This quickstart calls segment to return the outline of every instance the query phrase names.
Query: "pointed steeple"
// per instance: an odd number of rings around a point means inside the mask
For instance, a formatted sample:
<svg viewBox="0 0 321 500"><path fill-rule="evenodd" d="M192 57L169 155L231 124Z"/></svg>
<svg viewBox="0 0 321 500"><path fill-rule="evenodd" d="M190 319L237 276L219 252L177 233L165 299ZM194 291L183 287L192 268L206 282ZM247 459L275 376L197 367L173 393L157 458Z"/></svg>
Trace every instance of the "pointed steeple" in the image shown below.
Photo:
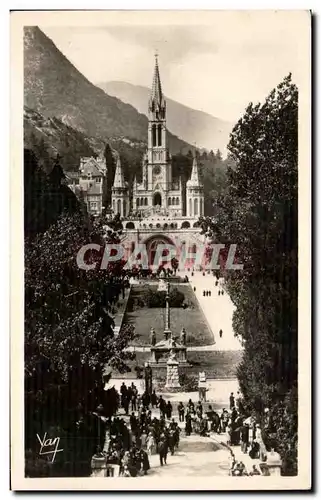
<svg viewBox="0 0 321 500"><path fill-rule="evenodd" d="M149 102L149 108L151 112L160 112L163 114L158 118L165 118L165 109L166 105L164 97L162 91L160 76L158 62L158 57L155 53L155 63L153 79L152 88L151 94Z"/></svg>
<svg viewBox="0 0 321 500"><path fill-rule="evenodd" d="M187 183L188 186L195 186L195 187L203 185L202 184L200 178L198 161L196 156L196 152L194 152L194 154L192 170L191 176L188 182Z"/></svg>
<svg viewBox="0 0 321 500"><path fill-rule="evenodd" d="M118 155L116 166L114 181L113 186L115 188L126 188L126 184L125 184L123 172L120 159Z"/></svg>
<svg viewBox="0 0 321 500"><path fill-rule="evenodd" d="M163 96L162 97L162 92L158 63L158 56L156 52L155 57L155 64L153 81L151 99L153 99L155 103L161 104Z"/></svg>

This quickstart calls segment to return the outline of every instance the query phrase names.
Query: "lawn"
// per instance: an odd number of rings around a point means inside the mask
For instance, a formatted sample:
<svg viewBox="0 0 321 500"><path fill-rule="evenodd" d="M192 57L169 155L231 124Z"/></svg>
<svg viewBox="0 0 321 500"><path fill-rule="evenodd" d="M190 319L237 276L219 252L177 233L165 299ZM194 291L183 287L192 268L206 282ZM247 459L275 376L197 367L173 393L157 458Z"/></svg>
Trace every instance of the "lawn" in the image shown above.
<svg viewBox="0 0 321 500"><path fill-rule="evenodd" d="M173 335L178 336L184 326L187 336L187 346L197 346L213 344L213 335L199 306L190 284L174 284L185 296L185 301L188 305L187 309L179 308L170 308L170 325ZM123 324L134 324L137 336L132 345L146 346L150 346L150 331L152 327L155 329L157 342L163 339L163 335L165 320L165 309L161 308L136 307L135 303L143 293L144 287L143 285L134 285L131 290L131 294L129 298ZM150 287L155 289L157 285L145 285Z"/></svg>
<svg viewBox="0 0 321 500"><path fill-rule="evenodd" d="M242 352L238 351L206 351L202 352L190 351L187 354L187 359L190 366L185 368L186 374L196 376L198 377L199 371L205 371L206 375L208 379L228 379L236 377L236 369L242 358ZM150 352L136 352L136 356L135 360L127 362L132 371L122 375L115 372L113 373L113 377L118 378L131 378L136 376L135 367L137 366L144 367L145 362L150 360ZM154 377L166 378L166 367L160 367L158 368L153 368L154 373Z"/></svg>
<svg viewBox="0 0 321 500"><path fill-rule="evenodd" d="M201 371L205 371L207 378L220 379L236 377L236 373L237 367L241 361L242 357L242 351L216 351L200 352L192 351L187 353L188 360L193 366L188 369L188 374L197 374Z"/></svg>

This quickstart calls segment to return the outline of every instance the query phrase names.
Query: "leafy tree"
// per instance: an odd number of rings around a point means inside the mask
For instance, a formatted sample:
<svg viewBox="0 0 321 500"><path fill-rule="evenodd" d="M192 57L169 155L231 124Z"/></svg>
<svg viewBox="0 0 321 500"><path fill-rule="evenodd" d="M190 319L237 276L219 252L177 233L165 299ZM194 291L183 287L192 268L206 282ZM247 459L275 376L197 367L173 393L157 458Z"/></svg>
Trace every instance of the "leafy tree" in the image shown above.
<svg viewBox="0 0 321 500"><path fill-rule="evenodd" d="M106 415L113 406L111 392L103 390L103 371L105 366L121 371L129 369L125 361L133 356L124 350L133 336L132 328L124 328L116 338L113 334L113 322L110 312L124 286L122 264L116 263L104 270L99 269L103 252L86 252L86 263L98 262L97 269L87 271L79 268L76 259L79 250L88 243L95 243L104 248L104 242L118 242L122 227L119 218L110 223L110 229L106 233L101 220L89 218L75 206L72 211L64 211L65 205L52 206L53 195L60 196L70 190L59 182L60 175L46 176L33 162L35 158L30 151L25 157L29 162L24 168L32 175L26 179L25 204L38 212L37 202L33 204L29 196L37 195L41 202L41 210L51 217L45 217L42 224L36 224L33 231L26 232L25 249L25 443L27 450L34 450L37 444L35 435L41 436L52 426L62 429L68 439L67 450L73 449L74 457L83 457L85 465L78 470L78 474L82 475L88 472L88 464L97 444L97 438L104 439L104 429L99 429L102 422L91 414L98 404L103 404ZM58 462L54 469L50 469L50 475L70 473L65 469L61 470ZM79 436L75 442L70 443L70 436ZM79 418L84 423L78 427ZM83 447L84 438L88 446Z"/></svg>
<svg viewBox="0 0 321 500"><path fill-rule="evenodd" d="M237 244L244 267L243 271L226 271L227 287L236 308L233 319L234 330L243 340L245 347L243 360L237 372L246 408L257 413L258 418L262 418L263 409L268 406L273 414L278 414L277 447L283 459L283 474L296 474L297 427L297 406L295 392L297 384L297 288L298 284L297 269L297 211L298 207L297 184L298 179L297 164L298 90L289 75L272 91L263 104L249 105L244 115L234 127L228 148L235 167L228 167L228 190L217 200L217 218L204 222L204 229L216 242Z"/></svg>
<svg viewBox="0 0 321 500"><path fill-rule="evenodd" d="M143 294L142 300L145 305L150 308L164 308L166 305L166 291L156 291L149 287L147 287ZM169 297L169 301L170 307L178 307L176 308L182 307L185 299L185 295L176 287L175 287L170 290Z"/></svg>
<svg viewBox="0 0 321 500"><path fill-rule="evenodd" d="M217 148L216 156L216 160L221 161L222 161L223 158L222 155L221 151L218 149Z"/></svg>

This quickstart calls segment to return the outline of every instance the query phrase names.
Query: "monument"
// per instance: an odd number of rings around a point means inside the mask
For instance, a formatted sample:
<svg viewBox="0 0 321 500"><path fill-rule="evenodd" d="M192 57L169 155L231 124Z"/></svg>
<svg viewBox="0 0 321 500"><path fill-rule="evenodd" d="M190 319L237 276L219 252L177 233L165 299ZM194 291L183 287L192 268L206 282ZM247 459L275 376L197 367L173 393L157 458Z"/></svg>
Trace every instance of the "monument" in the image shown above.
<svg viewBox="0 0 321 500"><path fill-rule="evenodd" d="M179 369L178 371L179 364L176 358L176 355L174 349L172 349L168 360L167 363L166 386L165 384L166 389L177 389L181 387L179 380Z"/></svg>
<svg viewBox="0 0 321 500"><path fill-rule="evenodd" d="M206 376L205 372L199 372L199 380L198 384L199 392L199 400L203 402L207 401L206 400L206 393L207 389L206 380Z"/></svg>
<svg viewBox="0 0 321 500"><path fill-rule="evenodd" d="M178 365L182 365L187 366L186 352L187 350L186 345L186 333L184 327L182 331L180 342L173 337L170 325L170 316L169 293L169 282L166 283L160 278L159 283L158 291L166 291L165 304L165 314L164 337L162 340L156 343L156 334L154 329L151 329L151 334L150 338L151 342L150 353L151 351L150 364L152 366L167 366L167 362L171 353L175 354L175 358Z"/></svg>

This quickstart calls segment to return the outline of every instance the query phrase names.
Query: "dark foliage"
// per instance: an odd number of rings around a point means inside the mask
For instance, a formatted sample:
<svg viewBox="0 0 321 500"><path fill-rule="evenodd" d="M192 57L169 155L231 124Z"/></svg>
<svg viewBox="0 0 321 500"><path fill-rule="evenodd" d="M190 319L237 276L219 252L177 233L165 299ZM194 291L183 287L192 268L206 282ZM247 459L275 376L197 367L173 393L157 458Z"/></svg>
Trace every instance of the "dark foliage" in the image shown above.
<svg viewBox="0 0 321 500"><path fill-rule="evenodd" d="M235 332L243 339L245 346L243 361L238 369L238 376L247 409L256 412L260 419L265 406L278 416L277 448L283 459L283 474L296 474L297 446L297 402L296 397L298 356L297 343L298 256L297 213L298 205L297 138L298 130L298 92L289 75L268 97L262 105L249 105L244 115L234 127L228 149L237 166L228 170L229 185L225 195L218 200L216 218L205 222L204 227L216 242L237 244L244 267L243 271L226 272L228 290L236 308L233 320Z"/></svg>

